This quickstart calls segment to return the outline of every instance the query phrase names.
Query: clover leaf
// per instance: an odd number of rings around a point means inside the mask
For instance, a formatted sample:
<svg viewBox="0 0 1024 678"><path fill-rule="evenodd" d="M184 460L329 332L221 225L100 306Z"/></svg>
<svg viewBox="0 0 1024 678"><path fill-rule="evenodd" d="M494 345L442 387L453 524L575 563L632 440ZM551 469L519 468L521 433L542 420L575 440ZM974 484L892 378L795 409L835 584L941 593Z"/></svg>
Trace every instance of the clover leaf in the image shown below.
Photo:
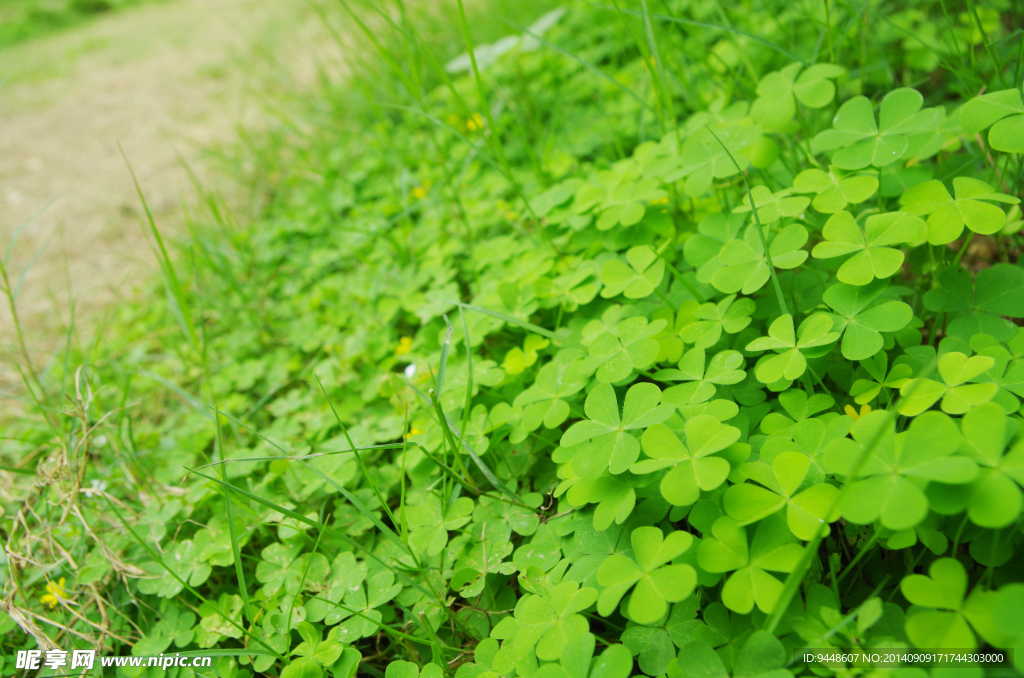
<svg viewBox="0 0 1024 678"><path fill-rule="evenodd" d="M688 301L680 308L677 322L680 326L680 336L683 342L694 345L698 348L707 348L716 344L721 338L723 331L730 334L736 334L750 325L752 315L756 308L754 300L746 297L738 299L734 293L716 303L712 302L701 304L695 301Z"/></svg>
<svg viewBox="0 0 1024 678"><path fill-rule="evenodd" d="M825 463L836 475L847 476L853 473L856 462L867 454L866 459L840 503L840 510L843 517L853 523L868 524L880 518L883 526L893 530L905 530L915 526L927 517L929 503L921 487L929 481L940 481L946 483L968 483L977 476L977 467L968 457L955 455L962 441L956 426L947 415L934 412L917 417L906 432L896 435L894 419L887 411L874 411L859 417L852 429L852 438L843 438L831 443L825 454Z"/></svg>
<svg viewBox="0 0 1024 678"><path fill-rule="evenodd" d="M602 333L593 340L589 347L590 356L601 361L595 377L600 381L606 383L615 383L627 378L634 370L645 369L655 362L661 346L653 337L661 331L667 324L665 320L659 320L649 323L646 318L635 316L620 321L613 326L612 330Z"/></svg>
<svg viewBox="0 0 1024 678"><path fill-rule="evenodd" d="M992 125L988 137L990 145L997 150L1010 153L1024 153L1024 102L1020 90L1008 89L983 95L969 100L960 110L960 123L965 133L974 134Z"/></svg>
<svg viewBox="0 0 1024 678"><path fill-rule="evenodd" d="M811 417L832 407L835 403L835 399L830 395L821 393L808 396L805 391L798 389L789 389L779 394L778 402L787 413L771 412L764 416L760 427L763 432L769 435L788 432L796 424L804 421Z"/></svg>
<svg viewBox="0 0 1024 678"><path fill-rule="evenodd" d="M607 230L619 224L623 226L630 226L636 224L644 217L646 210L644 203L662 198L667 194L660 188L660 182L655 179L642 179L638 181L625 181L609 191L596 225L599 230Z"/></svg>
<svg viewBox="0 0 1024 678"><path fill-rule="evenodd" d="M872 379L857 379L853 384L850 390L850 395L854 398L856 403L863 405L873 400L885 389L897 389L904 385L913 375L913 369L908 365L902 364L894 365L891 371L887 371L888 359L885 351L880 351L870 358L861 361L861 365Z"/></svg>
<svg viewBox="0 0 1024 678"><path fill-rule="evenodd" d="M1024 269L1008 264L996 264L977 273L973 286L967 270L960 266L952 265L939 270L937 277L940 288L927 291L924 297L925 308L937 313L948 313L952 319L947 326L947 334L969 341L973 335L986 334L1000 341L1008 341L1017 334L1017 326L1000 316L1016 318L1024 317L1024 296L1017 292L1024 284Z"/></svg>
<svg viewBox="0 0 1024 678"><path fill-rule="evenodd" d="M842 264L837 273L838 280L853 285L866 285L876 278L888 278L897 272L903 264L905 254L891 245L923 240L925 233L925 223L919 218L904 212L895 212L873 215L867 218L863 233L850 212L843 210L835 213L826 223L822 232L825 240L814 247L812 253L815 258L825 259L854 254Z"/></svg>
<svg viewBox="0 0 1024 678"><path fill-rule="evenodd" d="M961 421L965 453L977 462L981 469L980 477L968 487L967 514L976 525L988 528L999 528L1013 523L1021 513L1024 501L1021 489L1024 484L1024 445L1017 441L1010 450L1006 450L1010 421L996 404L985 404L967 413Z"/></svg>
<svg viewBox="0 0 1024 678"><path fill-rule="evenodd" d="M697 198L705 194L711 187L713 180L735 176L749 165L749 159L742 151L752 145L761 134L760 126L745 122L732 122L716 128L713 133L701 126L687 138L678 160L679 169L665 174L664 179L669 184L685 177L684 190L688 197Z"/></svg>
<svg viewBox="0 0 1024 678"><path fill-rule="evenodd" d="M731 486L723 497L723 504L728 515L743 524L755 522L786 507L789 530L799 539L808 540L813 538L821 524L833 522L839 518L839 511L835 501L840 491L834 486L826 483L804 485L812 463L808 456L796 451L781 453L774 457L770 465L761 461L743 463L738 471L742 475L761 484L741 483Z"/></svg>
<svg viewBox="0 0 1024 678"><path fill-rule="evenodd" d="M916 416L927 410L941 399L940 409L950 414L964 414L976 406L989 401L994 397L998 389L995 383L967 383L979 377L995 365L995 360L988 356L974 356L969 358L964 354L956 351L943 354L938 360L938 370L943 382L925 378L909 379L900 389L901 398L897 405L897 412L907 416Z"/></svg>
<svg viewBox="0 0 1024 678"><path fill-rule="evenodd" d="M685 353L678 363L678 369L659 370L655 375L655 379L665 382L674 381L686 381L690 383L666 389L663 399L667 402L676 405L686 405L702 403L711 399L716 393L715 385L727 385L739 383L745 378L746 372L739 368L743 366L743 357L739 352L730 350L717 353L705 367L706 354L703 348L693 348Z"/></svg>
<svg viewBox="0 0 1024 678"><path fill-rule="evenodd" d="M774 193L765 186L759 185L752 188L751 192L757 211L758 220L763 224L769 224L779 220L784 216L789 217L796 215L802 212L810 202L809 198L791 196L789 189L783 189ZM741 214L751 212L749 200L736 207L733 211Z"/></svg>
<svg viewBox="0 0 1024 678"><path fill-rule="evenodd" d="M296 629L303 641L291 651L291 655L306 658L325 668L334 664L345 649L344 645L334 638L322 640L320 630L305 620L296 625ZM297 665L295 661L282 672L282 676L292 673L296 675L307 675L304 671L288 670Z"/></svg>
<svg viewBox="0 0 1024 678"><path fill-rule="evenodd" d="M165 598L172 598L179 594L184 588L182 581L193 587L199 586L208 579L212 571L211 566L200 559L200 553L191 540L183 540L175 545L163 560L166 568L154 563L147 563L145 569L153 573L156 577L140 580L139 590L145 593L152 594ZM178 576L172 575L168 568Z"/></svg>
<svg viewBox="0 0 1024 678"><path fill-rule="evenodd" d="M919 648L953 649L960 648L970 651L977 647L977 642L973 632L961 611L967 588L967 575L962 564L954 558L939 558L929 566L929 575L912 574L905 577L900 584L900 590L909 602L926 609L913 610L908 614L905 624L907 636Z"/></svg>
<svg viewBox="0 0 1024 678"><path fill-rule="evenodd" d="M365 562L358 562L352 552L342 552L334 560L323 584L327 589L326 593L322 593L318 596L312 597L305 602L306 620L312 622L319 622L332 613L332 623L336 623L340 618L337 613L339 609L336 604L341 602L346 595L363 582L367 575L367 566Z"/></svg>
<svg viewBox="0 0 1024 678"><path fill-rule="evenodd" d="M653 293L664 277L665 261L647 245L630 248L626 254L628 266L618 259L607 260L602 269L601 277L604 287L601 292L602 298L610 298L622 294L629 299L638 299L646 297Z"/></svg>
<svg viewBox="0 0 1024 678"><path fill-rule="evenodd" d="M598 657L594 658L596 643L595 636L590 633L583 633L568 641L559 658L559 664L552 663L544 664L533 674L532 678L628 678L633 668L632 654L625 646L616 644L608 646Z"/></svg>
<svg viewBox="0 0 1024 678"><path fill-rule="evenodd" d="M146 635L139 639L132 647L132 656L154 656L165 652L172 643L177 647L184 647L191 643L194 635L193 628L196 622L196 617L193 612L175 607L170 607L160 620L151 627Z"/></svg>
<svg viewBox="0 0 1024 678"><path fill-rule="evenodd" d="M746 346L746 351L757 351L774 350L780 354L759 363L756 372L757 379L763 383L774 383L784 378L791 381L797 379L806 371L807 363L802 351L808 349L827 345L838 340L840 334L829 331L833 324L832 318L825 314L817 314L802 322L799 340L795 334L792 315L786 314L776 319L769 328L769 336L756 339Z"/></svg>
<svg viewBox="0 0 1024 678"><path fill-rule="evenodd" d="M608 384L600 384L589 394L585 402L585 412L589 418L574 424L562 435L561 442L562 447L570 447L589 441L589 445L573 459L573 469L583 477L597 477L606 469L615 475L627 470L640 454L640 444L630 432L663 422L671 416L674 408L670 405L659 405L663 393L655 384L641 383L632 386L626 394L621 415L614 388Z"/></svg>
<svg viewBox="0 0 1024 678"><path fill-rule="evenodd" d="M416 551L431 556L439 554L448 543L448 531L456 530L470 521L470 516L474 509L473 500L462 496L444 508L439 497L432 494L427 496L423 505L406 507L406 517L410 528L409 543Z"/></svg>
<svg viewBox="0 0 1024 678"><path fill-rule="evenodd" d="M730 240L722 247L719 257L722 267L714 272L710 281L719 291L729 294L742 291L743 294L750 294L761 288L771 277L764 248L756 225L752 225L747 228L743 238ZM795 268L804 262L808 256L807 252L801 249L806 242L808 235L806 229L798 224L790 224L782 229L769 240L769 250L775 267L781 269Z"/></svg>
<svg viewBox="0 0 1024 678"><path fill-rule="evenodd" d="M372 573L362 585L356 585L349 589L344 598L344 606L337 606L325 616L324 623L328 625L341 623L330 634L340 642L348 642L373 635L378 629L383 616L381 611L377 609L393 599L401 592L402 586L394 582L394 573L388 569Z"/></svg>
<svg viewBox="0 0 1024 678"><path fill-rule="evenodd" d="M502 674L507 673L519 663L528 660L531 654L544 661L553 661L558 659L570 641L589 632L589 625L585 617L579 613L587 609L597 600L598 594L596 589L588 587L580 588L578 582L564 581L547 590L539 589L537 593L522 595L515 607L514 616L504 618L491 630L490 637L503 641L501 648L494 658L494 669Z"/></svg>
<svg viewBox="0 0 1024 678"><path fill-rule="evenodd" d="M762 77L758 84L757 91L758 97L753 103L751 109L751 117L760 123L766 132L789 131L797 109L797 102L811 108L822 108L831 102L835 95L835 85L830 81L846 72L842 67L830 64L816 64L801 72L804 64L794 63L778 71L771 72Z"/></svg>
<svg viewBox="0 0 1024 678"><path fill-rule="evenodd" d="M646 485L648 480L624 473L614 476L606 471L596 478L581 478L567 465L560 468L560 476L577 476L569 479L558 488L569 486L566 496L571 505L580 506L589 503L597 504L593 517L593 526L600 530L606 530L613 522L620 524L628 519L636 504L636 487Z"/></svg>
<svg viewBox="0 0 1024 678"><path fill-rule="evenodd" d="M598 569L597 580L603 588L598 599L598 612L604 617L614 612L623 596L635 586L627 608L628 617L639 624L654 624L668 613L668 603L681 601L691 594L697 582L696 571L688 564L671 565L667 564L689 549L693 542L693 536L683 531L673 531L666 538L659 527L638 527L630 535L633 552L632 558L619 554L610 555Z"/></svg>
<svg viewBox="0 0 1024 678"><path fill-rule="evenodd" d="M742 215L717 212L709 215L698 224L697 232L685 241L684 254L686 261L697 270L697 281L703 283L709 283L714 272L722 267L719 255L724 244L736 238L743 230L746 220Z"/></svg>
<svg viewBox="0 0 1024 678"><path fill-rule="evenodd" d="M841 283L834 285L824 292L823 299L836 313L833 329L843 335L841 349L843 356L849 360L863 361L882 350L884 342L881 332L895 332L906 326L914 316L910 306L900 301L889 301L875 305L871 305L886 288L888 281L880 280L864 286L855 286Z"/></svg>
<svg viewBox="0 0 1024 678"><path fill-rule="evenodd" d="M298 553L301 547L297 546L286 546L281 543L275 543L264 549L261 554L263 559L256 567L256 579L265 585L262 590L269 596L276 594L282 587L290 594L298 593L307 562L309 562L309 568L306 577L306 584L323 580L330 570L326 557L322 554L307 554L299 558Z"/></svg>
<svg viewBox="0 0 1024 678"><path fill-rule="evenodd" d="M813 144L817 149L827 151L837 149L832 158L832 163L843 170L857 170L869 166L883 167L897 161L909 147L909 136L928 126L940 114L936 108L921 110L923 96L912 88L901 88L889 92L882 100L877 124L870 100L863 96L855 97L842 104L833 120L833 129L823 131L814 137Z"/></svg>
<svg viewBox="0 0 1024 678"><path fill-rule="evenodd" d="M566 349L559 352L552 361L541 367L532 386L519 394L514 401L513 406L524 409L519 425L527 431L534 431L542 424L547 428L554 428L560 425L568 418L570 411L567 399L580 391L586 384L586 379L573 369L573 364L583 356L578 349Z"/></svg>
<svg viewBox="0 0 1024 678"><path fill-rule="evenodd" d="M794 178L793 191L799 193L816 193L811 205L819 212L830 214L838 212L849 205L863 202L874 195L879 186L879 181L875 176L864 174L846 176L836 167L830 167L828 172L816 168L806 169Z"/></svg>
<svg viewBox="0 0 1024 678"><path fill-rule="evenodd" d="M1007 220L1002 208L984 201L992 201L1017 205L1020 199L998 192L986 182L970 177L955 177L953 181L955 197L951 196L945 185L939 180L930 180L908 188L900 198L901 205L908 213L919 216L929 215L927 221L927 239L930 244L937 245L947 244L960 237L965 225L973 232L981 234L993 234L1002 229Z"/></svg>
<svg viewBox="0 0 1024 678"><path fill-rule="evenodd" d="M661 479L660 489L662 496L672 505L683 506L692 504L699 499L701 490L710 491L720 486L725 480L731 469L729 462L721 457L711 456L726 449L740 438L740 430L732 426L724 425L715 417L702 413L691 418L685 424L686 445L682 443L673 431L663 424L656 424L645 431L642 440L643 451L649 458L636 463L629 470L635 474L646 474L666 468L672 469Z"/></svg>
<svg viewBox="0 0 1024 678"><path fill-rule="evenodd" d="M729 609L742 614L750 613L755 604L763 613L771 613L783 589L783 583L769 572L792 572L804 551L790 533L785 518L775 514L760 522L749 545L747 530L737 521L724 515L715 521L711 530L713 538L705 538L698 547L698 562L701 568L712 573L733 572L726 581L721 593L722 601Z"/></svg>
<svg viewBox="0 0 1024 678"><path fill-rule="evenodd" d="M418 665L412 662L396 660L389 663L385 672L385 678L442 678L444 674L440 666L433 663L429 663L423 666L422 671Z"/></svg>

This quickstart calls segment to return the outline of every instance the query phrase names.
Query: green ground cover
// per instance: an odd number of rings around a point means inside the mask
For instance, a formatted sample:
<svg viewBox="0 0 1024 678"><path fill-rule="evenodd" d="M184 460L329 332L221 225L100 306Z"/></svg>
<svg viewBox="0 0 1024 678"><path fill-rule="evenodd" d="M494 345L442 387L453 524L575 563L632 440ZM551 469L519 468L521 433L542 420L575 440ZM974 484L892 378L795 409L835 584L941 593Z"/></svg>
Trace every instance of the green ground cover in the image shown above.
<svg viewBox="0 0 1024 678"><path fill-rule="evenodd" d="M185 242L167 243L147 224L162 272L148 297L113 308L99 337L86 341L69 329L67 350L44 365L19 362L29 416L7 425L3 444L3 675L14 675L13 650L48 646L102 648L109 654L216 653L212 670L172 669L168 675L470 677L942 676L1016 675L1014 668L970 660L954 669L804 661L804 650L1023 651L1024 442L1020 438L1024 345L1019 195L1024 164L1022 8L1013 4L670 1L521 7L500 38L449 62L467 41L496 38L497 7L472 6L430 23L397 4L390 13L326 14L332 24L365 29L353 78L325 85L302 119L252 143L238 170L264 204L258 221L235 225L211 195ZM161 670L118 668L118 676L161 675ZM12 291L18 273L4 269L3 284Z"/></svg>

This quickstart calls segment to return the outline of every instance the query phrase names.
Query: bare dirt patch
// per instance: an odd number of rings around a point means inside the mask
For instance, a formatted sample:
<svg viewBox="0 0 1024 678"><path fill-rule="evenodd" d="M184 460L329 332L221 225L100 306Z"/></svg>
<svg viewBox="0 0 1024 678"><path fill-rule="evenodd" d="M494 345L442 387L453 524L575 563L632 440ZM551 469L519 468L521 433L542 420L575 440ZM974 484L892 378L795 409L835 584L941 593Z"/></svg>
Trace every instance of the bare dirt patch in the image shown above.
<svg viewBox="0 0 1024 678"><path fill-rule="evenodd" d="M205 150L234 140L239 126L251 128L269 120L260 107L269 87L288 87L311 80L315 64L339 65L340 56L304 0L168 0L106 17L86 26L0 52L0 116L0 257L5 253L14 231L25 221L9 266L16 277L42 251L26 276L18 300L19 315L28 329L30 347L39 361L58 341L73 298L79 324L89 326L118 293L127 294L157 266L139 224L139 202L117 143L121 143L162 229L172 237L182 229L181 200L192 192L182 163L188 164L206 185L230 191L230 183L219 179ZM14 330L7 307L0 308L0 352L11 344ZM8 390L13 374L0 365L0 390Z"/></svg>

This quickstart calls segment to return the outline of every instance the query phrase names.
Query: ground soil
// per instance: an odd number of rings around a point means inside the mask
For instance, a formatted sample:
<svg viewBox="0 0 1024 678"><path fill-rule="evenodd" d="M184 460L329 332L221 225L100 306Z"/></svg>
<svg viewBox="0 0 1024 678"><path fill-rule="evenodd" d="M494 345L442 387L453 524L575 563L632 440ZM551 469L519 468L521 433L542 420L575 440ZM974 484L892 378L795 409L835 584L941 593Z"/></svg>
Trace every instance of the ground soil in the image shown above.
<svg viewBox="0 0 1024 678"><path fill-rule="evenodd" d="M343 69L343 59L306 0L163 0L101 18L79 28L0 51L0 188L0 256L5 256L13 234L24 222L8 266L16 279L31 264L16 302L34 362L44 362L61 335L73 299L78 326L92 327L113 300L128 294L157 267L140 223L140 204L118 144L123 148L162 230L172 238L182 232L182 199L194 195L183 164L190 166L205 185L231 194L231 187L210 151L236 141L238 129L274 123L264 104L278 93L303 87L321 66L334 71ZM0 307L0 353L11 349L14 336L9 308ZM13 371L0 363L0 392L14 390Z"/></svg>

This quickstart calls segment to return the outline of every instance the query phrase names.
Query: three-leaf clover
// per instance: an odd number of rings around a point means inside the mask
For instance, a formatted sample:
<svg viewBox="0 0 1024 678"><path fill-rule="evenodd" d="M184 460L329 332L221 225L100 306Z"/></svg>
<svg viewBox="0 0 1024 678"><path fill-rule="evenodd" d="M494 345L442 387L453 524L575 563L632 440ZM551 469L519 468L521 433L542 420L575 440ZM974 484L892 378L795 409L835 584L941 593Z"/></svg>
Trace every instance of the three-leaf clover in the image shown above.
<svg viewBox="0 0 1024 678"><path fill-rule="evenodd" d="M627 378L633 370L645 369L655 362L660 349L660 343L654 338L667 324L665 320L659 320L649 323L645 317L635 316L617 322L610 331L602 333L593 340L589 347L590 355L601 362L596 374L597 380L607 383L615 383Z"/></svg>
<svg viewBox="0 0 1024 678"><path fill-rule="evenodd" d="M964 437L966 453L982 468L976 481L966 488L969 493L966 498L967 514L975 524L988 528L1000 528L1015 522L1024 506L1024 497L1020 488L1024 485L1024 444L1017 443L1007 452L1008 419L996 404L987 404L970 411L961 421L961 427Z"/></svg>
<svg viewBox="0 0 1024 678"><path fill-rule="evenodd" d="M804 552L790 532L784 518L777 514L766 518L758 524L752 540L748 545L747 528L728 516L722 516L715 521L711 531L714 538L705 538L698 547L698 562L701 568L709 572L718 573L732 572L721 591L722 601L728 609L747 615L755 605L765 614L772 611L783 589L783 583L769 572L787 573L793 571Z"/></svg>
<svg viewBox="0 0 1024 678"><path fill-rule="evenodd" d="M762 225L772 223L786 216L793 216L802 212L810 202L809 198L792 196L787 188L774 193L765 186L759 185L752 188L750 196L754 201L757 211L758 219ZM743 214L751 212L749 198L734 209L734 212Z"/></svg>
<svg viewBox="0 0 1024 678"><path fill-rule="evenodd" d="M200 553L191 540L182 540L163 559L166 568L156 563L147 563L143 568L153 573L155 578L140 579L139 588L143 593L154 594L164 598L172 598L179 594L184 588L182 581L193 587L203 584L212 572L211 566L200 559ZM167 568L176 573L177 577L173 576Z"/></svg>
<svg viewBox="0 0 1024 678"><path fill-rule="evenodd" d="M305 581L307 586L313 582L321 581L327 576L330 569L328 561L323 554L307 554L299 558L300 545L286 546L281 543L274 543L263 550L261 555L263 559L256 567L256 579L264 584L263 590L268 597L276 594L282 587L290 594L298 593L303 577L303 572L306 571Z"/></svg>
<svg viewBox="0 0 1024 678"><path fill-rule="evenodd" d="M563 434L560 445L570 447L589 441L588 446L573 459L573 469L583 477L598 477L605 469L616 475L626 471L640 454L640 444L630 431L643 429L666 420L673 414L673 405L660 405L662 394L660 388L650 383L640 383L632 386L626 394L621 415L614 388L609 384L601 384L592 390L585 402L585 412L589 418L575 423Z"/></svg>
<svg viewBox="0 0 1024 678"><path fill-rule="evenodd" d="M856 475L840 503L840 510L843 517L853 523L868 524L880 518L883 526L893 530L909 530L927 517L929 503L922 488L929 480L947 483L968 483L977 476L977 467L969 457L954 455L962 442L956 426L948 416L935 412L917 417L906 432L896 435L894 417L887 411L874 411L859 417L852 429L852 438L842 438L831 443L825 454L825 462L835 474L845 476Z"/></svg>
<svg viewBox="0 0 1024 678"><path fill-rule="evenodd" d="M894 300L871 305L887 287L887 281L879 280L865 286L856 286L839 283L824 291L823 300L836 312L833 329L843 335L841 350L845 359L863 361L881 351L885 342L880 332L895 332L906 326L914 316L910 305Z"/></svg>
<svg viewBox="0 0 1024 678"><path fill-rule="evenodd" d="M612 259L606 262L601 271L601 279L604 285L600 295L604 298L610 298L622 294L629 299L638 299L646 297L653 293L664 277L665 262L651 247L644 245L629 249L626 254L628 265L617 259Z"/></svg>
<svg viewBox="0 0 1024 678"><path fill-rule="evenodd" d="M137 656L154 656L163 653L173 642L176 647L183 647L192 642L196 618L194 613L172 605L164 614L162 618L151 627L146 635L139 639L132 647L132 655Z"/></svg>
<svg viewBox="0 0 1024 678"><path fill-rule="evenodd" d="M822 231L825 240L814 247L812 253L815 258L825 259L854 254L842 264L837 273L838 280L853 285L866 285L876 278L888 278L899 270L904 260L903 252L891 246L925 239L925 221L904 212L893 212L873 215L867 218L863 232L849 211L841 210L828 219Z"/></svg>
<svg viewBox="0 0 1024 678"><path fill-rule="evenodd" d="M761 288L770 278L770 272L764 247L756 225L751 225L747 229L742 239L731 240L723 246L719 256L722 267L714 272L710 281L719 291L729 294L740 292L744 294L751 294ZM806 229L798 224L790 224L782 229L769 240L769 250L775 267L781 269L795 268L804 262L808 256L807 252L801 249L806 242L808 235Z"/></svg>
<svg viewBox="0 0 1024 678"><path fill-rule="evenodd" d="M516 605L514 615L501 620L489 634L493 638L504 641L494 660L494 669L504 674L535 652L537 658L547 661L557 660L571 639L589 632L589 623L580 613L588 608L597 600L598 594L596 589L588 587L580 588L578 582L564 581L547 590L539 589L537 593L522 596Z"/></svg>
<svg viewBox="0 0 1024 678"><path fill-rule="evenodd" d="M678 369L667 369L656 372L654 377L660 381L686 381L691 383L668 388L663 397L664 401L677 405L686 405L702 403L711 399L716 393L716 385L729 385L738 383L744 379L747 373L740 369L743 365L743 356L737 351L728 350L717 353L705 367L706 355L704 349L698 347L687 351L678 362Z"/></svg>
<svg viewBox="0 0 1024 678"><path fill-rule="evenodd" d="M921 110L923 98L919 92L910 88L899 88L886 95L881 103L877 124L870 100L863 96L854 97L840 107L833 121L833 129L823 131L814 137L813 143L816 148L826 151L838 149L832 157L832 163L843 170L857 170L868 166L883 167L897 161L908 148L910 135L928 126L940 114L936 108Z"/></svg>
<svg viewBox="0 0 1024 678"><path fill-rule="evenodd" d="M1017 318L1024 317L1024 296L1018 292L1024 284L1024 269L1008 264L997 264L978 272L973 286L968 271L959 265L947 266L938 272L939 289L928 290L924 297L925 308L937 313L956 314L946 326L947 334L969 341L975 335L986 334L1000 341L1008 341L1018 333L1016 325L1002 316Z"/></svg>
<svg viewBox="0 0 1024 678"><path fill-rule="evenodd" d="M830 167L828 172L815 168L805 170L795 177L792 191L800 193L815 193L816 196L811 203L815 210L829 214L838 212L851 204L861 203L871 197L879 187L879 181L875 176L864 174L846 176L836 167Z"/></svg>
<svg viewBox="0 0 1024 678"><path fill-rule="evenodd" d="M542 423L547 428L554 428L563 423L571 412L566 399L580 391L586 384L586 378L578 374L572 366L582 356L579 350L570 348L559 352L552 361L541 367L532 386L516 396L513 406L524 409L519 425L526 431L536 430Z"/></svg>
<svg viewBox="0 0 1024 678"><path fill-rule="evenodd" d="M1019 89L1010 89L987 94L971 99L960 110L960 123L964 131L971 135L978 132L992 125L988 137L990 145L997 150L1010 153L1024 153L1024 100Z"/></svg>
<svg viewBox="0 0 1024 678"><path fill-rule="evenodd" d="M473 500L463 496L443 508L441 501L436 495L429 494L423 505L406 507L406 516L411 532L409 536L409 544L415 551L431 556L439 554L448 543L448 531L456 530L470 521L474 506Z"/></svg>
<svg viewBox="0 0 1024 678"><path fill-rule="evenodd" d="M638 181L625 181L609 191L596 225L599 230L607 230L618 224L629 226L636 224L644 217L646 210L644 202L660 199L667 195L660 187L660 182L655 179L642 179Z"/></svg>
<svg viewBox="0 0 1024 678"><path fill-rule="evenodd" d="M913 375L913 370L909 365L903 364L894 365L891 371L887 372L888 360L887 355L884 351L880 351L870 358L861 361L861 365L872 379L857 379L851 387L850 394L859 405L867 404L878 396L885 389L897 389L904 385Z"/></svg>
<svg viewBox="0 0 1024 678"><path fill-rule="evenodd" d="M371 574L363 585L353 586L346 594L342 605L335 607L324 619L325 624L330 625L343 622L332 631L332 636L341 642L347 642L374 635L382 618L382 612L378 608L390 601L401 592L402 586L394 582L394 573L389 570L382 570Z"/></svg>
<svg viewBox="0 0 1024 678"><path fill-rule="evenodd" d="M308 622L302 621L295 627L303 641L291 651L291 655L301 658L293 661L281 673L282 678L306 678L311 675L317 675L322 669L333 665L339 658L346 647L336 639L332 637L322 640L320 630Z"/></svg>
<svg viewBox="0 0 1024 678"><path fill-rule="evenodd" d="M778 71L771 72L762 77L757 88L758 97L751 106L751 117L761 123L765 131L772 132L789 131L797 109L797 102L810 108L822 108L831 102L835 95L835 86L831 80L844 72L844 68L830 64L816 64L800 72L804 64L794 63Z"/></svg>
<svg viewBox="0 0 1024 678"><path fill-rule="evenodd" d="M954 558L939 558L929 566L929 576L914 573L903 578L899 586L905 598L920 608L911 610L906 619L905 628L908 638L919 648L952 649L961 647L968 651L973 650L977 643L975 636L962 612L967 586L967 575L962 564Z"/></svg>
<svg viewBox="0 0 1024 678"><path fill-rule="evenodd" d="M807 485L806 480L812 465L811 458L799 452L783 452L774 457L770 465L762 461L744 463L739 469L740 474L761 484L741 483L730 486L723 498L723 504L728 515L743 524L755 522L786 507L788 526L793 535L802 540L812 539L822 523L829 523L839 519L839 511L835 501L840 491L835 486L825 483Z"/></svg>
<svg viewBox="0 0 1024 678"><path fill-rule="evenodd" d="M542 665L532 676L532 678L628 678L633 668L633 659L631 653L625 646L616 644L608 646L598 657L594 658L596 642L595 636L589 632L575 637L567 643L560 656L559 663L550 663Z"/></svg>
<svg viewBox="0 0 1024 678"><path fill-rule="evenodd" d="M689 549L694 538L686 531L673 531L666 538L659 527L638 527L630 535L633 550L632 559L622 554L614 554L608 557L598 570L597 581L603 588L598 599L598 612L604 617L614 612L623 596L635 586L626 611L631 619L640 624L654 624L668 613L668 603L681 601L691 594L697 582L696 570L688 564L667 565Z"/></svg>
<svg viewBox="0 0 1024 678"><path fill-rule="evenodd" d="M645 474L667 468L672 469L662 478L660 489L663 497L670 503L677 506L690 505L699 499L701 490L710 491L720 486L731 471L730 463L722 457L711 456L729 447L740 438L740 430L732 426L724 425L715 417L707 414L701 414L690 418L685 425L686 445L682 443L673 431L663 424L657 424L648 428L642 438L643 451L649 458L633 464L629 471L635 474Z"/></svg>
<svg viewBox="0 0 1024 678"><path fill-rule="evenodd" d="M695 301L686 301L680 309L677 322L680 327L680 336L683 342L693 345L698 348L707 348L716 344L721 338L723 331L730 334L736 334L750 325L752 315L756 308L755 302L748 297L738 298L733 293L716 303L712 302L701 304Z"/></svg>
<svg viewBox="0 0 1024 678"><path fill-rule="evenodd" d="M784 314L775 320L769 328L769 336L756 339L746 346L746 351L757 351L774 350L780 353L760 363L756 371L757 379L763 383L774 383L784 378L791 381L800 377L806 371L807 363L802 351L808 349L827 345L838 340L840 334L830 331L833 325L831 315L819 314L810 317L801 324L800 334L798 339L794 329L792 315Z"/></svg>
<svg viewBox="0 0 1024 678"><path fill-rule="evenodd" d="M940 180L930 180L908 188L900 198L901 205L908 213L920 216L928 215L927 224L927 239L930 244L937 245L947 244L960 237L965 225L973 232L981 234L992 234L1002 229L1007 221L1002 208L984 201L1018 204L1020 199L998 192L986 182L970 177L955 177L953 181L955 197L951 196L945 185Z"/></svg>
<svg viewBox="0 0 1024 678"><path fill-rule="evenodd" d="M977 383L968 383L982 375L996 364L994 359L988 356L974 356L969 358L965 354L957 352L948 352L938 358L938 370L943 382L925 378L909 379L900 389L901 398L897 405L897 412L907 416L916 416L927 410L941 399L940 409L950 414L964 414L976 406L989 401L995 396L999 386L991 382Z"/></svg>

